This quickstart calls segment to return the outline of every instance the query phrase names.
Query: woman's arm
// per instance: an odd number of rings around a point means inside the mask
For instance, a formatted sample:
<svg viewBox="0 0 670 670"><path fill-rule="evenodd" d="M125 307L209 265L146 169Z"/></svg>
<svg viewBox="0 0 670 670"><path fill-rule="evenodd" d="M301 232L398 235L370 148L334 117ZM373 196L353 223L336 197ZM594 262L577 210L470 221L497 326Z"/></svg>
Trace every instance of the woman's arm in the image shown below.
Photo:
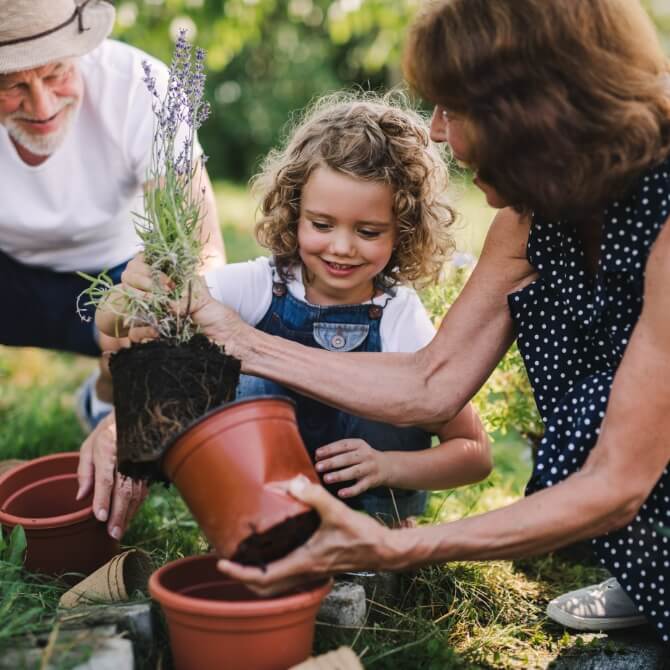
<svg viewBox="0 0 670 670"><path fill-rule="evenodd" d="M343 440L318 448L316 452L316 470L324 475L327 484L355 480L354 485L338 490L338 495L343 498L353 497L370 488L378 486L415 490L442 490L480 481L490 474L492 466L489 440L481 422L473 407L469 403L456 417L438 430L437 434L442 442L437 446L417 451L378 451L359 438Z"/></svg>
<svg viewBox="0 0 670 670"><path fill-rule="evenodd" d="M598 441L582 469L562 482L499 510L444 525L391 531L357 517L319 487L303 481L293 483L292 493L317 509L322 518L321 528L306 545L284 559L268 566L266 573L225 562L220 567L230 575L243 579L263 592L274 592L298 581L306 575L345 571L365 567L397 569L435 562L460 560L509 559L544 553L579 540L595 537L630 523L662 474L670 458L670 368L670 240L670 225L666 225L655 244L647 264L644 307L614 381L607 410Z"/></svg>
<svg viewBox="0 0 670 670"><path fill-rule="evenodd" d="M227 352L241 359L243 372L269 378L330 405L369 418L401 425L424 424L436 428L456 416L489 375L513 340L513 327L507 304L507 295L528 283L535 273L524 257L529 227L512 210L503 210L496 217L491 227L479 262L463 292L449 311L433 341L425 348L415 354L393 353L332 353L305 347L245 326L226 308L211 301L198 304L194 316L206 334L226 346Z"/></svg>
<svg viewBox="0 0 670 670"><path fill-rule="evenodd" d="M425 551L437 560L450 560L454 558L510 558L545 552L575 541L597 536L623 526L632 521L670 461L670 389L670 226L667 221L652 250L646 266L643 310L615 377L599 438L582 469L561 483L531 496L505 509L444 526L440 540ZM455 542L455 534L462 537Z"/></svg>

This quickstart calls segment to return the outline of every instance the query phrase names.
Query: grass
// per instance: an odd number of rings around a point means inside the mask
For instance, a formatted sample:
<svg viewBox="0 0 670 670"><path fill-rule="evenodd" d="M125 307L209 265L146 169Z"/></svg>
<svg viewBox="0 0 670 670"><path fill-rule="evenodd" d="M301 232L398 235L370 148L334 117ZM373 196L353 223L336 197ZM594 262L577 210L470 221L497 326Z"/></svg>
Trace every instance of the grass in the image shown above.
<svg viewBox="0 0 670 670"><path fill-rule="evenodd" d="M588 637L568 635L545 620L542 613L547 600L565 590L581 586L602 576L599 570L574 564L556 556L519 562L461 563L430 567L402 577L402 601L394 606L372 602L366 624L360 629L344 629L321 624L317 627L316 650L325 651L346 643L362 656L366 668L543 668L559 653L585 645ZM77 387L96 364L92 359L32 349L0 348L0 459L27 458L57 451L77 450L84 437L74 417L74 397ZM50 658L61 658L62 667L71 667L71 655L57 653L63 639L57 624L57 600L65 587L57 582L25 574L7 558L9 550L0 553L0 657L23 636L51 632ZM495 472L483 483L433 495L422 523L451 520L504 506L521 496L530 470L530 450L525 440L512 430L494 435ZM207 550L207 545L176 491L156 485L124 538L124 543L150 551L156 564ZM240 261L260 253L250 234L254 207L243 188L217 183L216 188L229 261ZM475 254L480 250L491 214L472 190L462 189L460 209L465 213L456 233L460 250Z"/></svg>

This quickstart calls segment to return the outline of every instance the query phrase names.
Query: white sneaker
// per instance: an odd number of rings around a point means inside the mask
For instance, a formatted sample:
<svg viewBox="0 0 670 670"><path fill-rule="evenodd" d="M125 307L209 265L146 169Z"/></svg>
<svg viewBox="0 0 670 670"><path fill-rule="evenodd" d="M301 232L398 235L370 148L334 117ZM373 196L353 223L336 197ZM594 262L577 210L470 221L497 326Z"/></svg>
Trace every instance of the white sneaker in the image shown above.
<svg viewBox="0 0 670 670"><path fill-rule="evenodd" d="M605 631L626 628L645 624L647 620L638 610L633 602L615 578L611 578L601 583L570 592L554 599L548 604L546 613L549 618L566 627L584 631Z"/></svg>

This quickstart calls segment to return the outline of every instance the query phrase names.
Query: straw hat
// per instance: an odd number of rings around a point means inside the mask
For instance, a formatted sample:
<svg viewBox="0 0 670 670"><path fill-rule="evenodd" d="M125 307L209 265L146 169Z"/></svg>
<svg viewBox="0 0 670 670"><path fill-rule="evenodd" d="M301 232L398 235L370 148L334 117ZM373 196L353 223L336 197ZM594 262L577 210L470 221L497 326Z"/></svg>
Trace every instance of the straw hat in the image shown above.
<svg viewBox="0 0 670 670"><path fill-rule="evenodd" d="M114 22L115 12L111 3L101 0L0 0L0 73L7 73L39 67L53 61L85 54L95 48L110 32Z"/></svg>

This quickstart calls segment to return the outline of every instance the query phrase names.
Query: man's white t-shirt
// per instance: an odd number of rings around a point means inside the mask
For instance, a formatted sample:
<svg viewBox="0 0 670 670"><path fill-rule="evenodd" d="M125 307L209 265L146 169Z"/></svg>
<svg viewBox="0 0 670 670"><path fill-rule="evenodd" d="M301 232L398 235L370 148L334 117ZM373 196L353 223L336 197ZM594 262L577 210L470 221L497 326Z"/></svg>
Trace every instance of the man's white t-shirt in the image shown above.
<svg viewBox="0 0 670 670"><path fill-rule="evenodd" d="M139 240L135 232L133 212L143 213L142 188L150 162L153 125L152 99L143 81L142 60L150 63L159 94L166 89L168 73L166 66L136 48L111 40L105 40L99 47L78 59L84 86L82 104L61 146L39 166L29 166L21 160L4 127L0 127L0 250L24 264L45 267L58 271L97 271L110 268L132 257L139 251Z"/></svg>
<svg viewBox="0 0 670 670"><path fill-rule="evenodd" d="M206 273L205 281L215 299L236 311L244 321L251 325L255 326L263 319L272 302L273 268L268 257L261 257L252 261L226 265ZM416 292L409 287L399 286L386 296L379 296L374 299L374 304L385 305L380 327L382 351L391 352L415 352L428 344L435 334L435 330ZM304 286L300 267L296 267L293 271L294 278L287 282L287 287L293 297L306 303ZM391 295L390 301L385 299Z"/></svg>

